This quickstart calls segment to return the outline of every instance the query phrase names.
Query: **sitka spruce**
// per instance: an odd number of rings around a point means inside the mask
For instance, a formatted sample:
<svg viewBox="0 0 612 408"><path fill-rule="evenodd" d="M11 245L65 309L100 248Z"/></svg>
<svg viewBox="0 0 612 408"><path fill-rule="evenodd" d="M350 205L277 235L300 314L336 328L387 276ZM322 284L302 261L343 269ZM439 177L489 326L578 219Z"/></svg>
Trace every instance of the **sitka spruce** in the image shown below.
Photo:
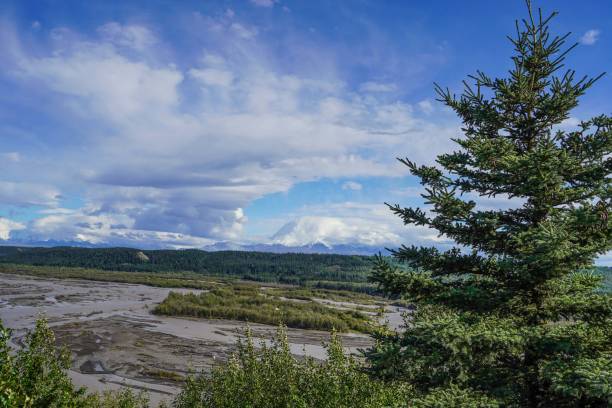
<svg viewBox="0 0 612 408"><path fill-rule="evenodd" d="M453 395L463 395L460 406L547 407L604 407L612 403L612 335L610 294L600 290L601 276L584 271L593 266L594 258L612 249L608 216L611 207L612 119L604 115L583 121L572 130L564 123L582 96L599 78L580 77L563 66L566 56L575 46L565 46L568 35L552 36L549 25L555 14L544 16L528 5L528 18L516 23L517 34L509 39L514 47L511 69L507 78L493 78L481 72L469 77L462 94L457 97L448 90L436 85L440 101L457 113L463 123L462 136L454 140L458 150L437 157L437 166L419 165L407 159L401 160L424 187L423 197L428 209L389 206L407 225L428 226L456 244L450 249L403 246L394 252L395 259L412 267L402 269L379 257L372 278L389 295L405 297L415 302L416 310L403 333L378 333L378 345L367 353L373 372L380 377L407 381L416 387L420 398L431 406L453 406ZM509 209L486 206L486 197L506 197Z"/></svg>

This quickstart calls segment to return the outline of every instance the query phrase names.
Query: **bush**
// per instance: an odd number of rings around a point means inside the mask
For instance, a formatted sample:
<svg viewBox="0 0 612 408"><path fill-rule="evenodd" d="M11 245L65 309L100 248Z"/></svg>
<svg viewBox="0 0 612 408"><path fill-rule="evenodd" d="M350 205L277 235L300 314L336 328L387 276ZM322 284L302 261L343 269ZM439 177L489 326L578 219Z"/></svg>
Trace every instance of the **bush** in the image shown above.
<svg viewBox="0 0 612 408"><path fill-rule="evenodd" d="M216 367L210 375L202 374L188 378L185 386L174 402L176 408L199 407L224 408L261 407L393 407L406 406L410 396L410 390L407 386L370 379L353 357L345 355L339 337L333 334L331 342L327 346L328 361L320 362L311 358L298 359L291 354L285 329L281 327L271 345L262 342L260 350L255 347L251 334L247 331L246 340L239 341L237 351L226 365Z"/></svg>
<svg viewBox="0 0 612 408"><path fill-rule="evenodd" d="M274 325L284 324L293 328L327 330L371 332L374 326L366 315L357 311L338 310L313 301L297 302L282 299L264 292L255 287L235 285L231 287L222 287L200 294L170 292L166 299L154 308L154 314L174 316L183 316L198 317L208 319L227 319Z"/></svg>
<svg viewBox="0 0 612 408"><path fill-rule="evenodd" d="M145 394L134 394L130 389L123 389L118 392L107 392L103 394L87 394L85 388L76 388L66 373L70 365L70 354L65 348L57 349L55 343L55 337L53 331L49 328L46 320L42 318L36 321L35 329L25 336L24 346L13 354L9 345L11 332L0 323L0 408L26 407L39 408L61 407L82 408L144 408L148 407L148 399Z"/></svg>

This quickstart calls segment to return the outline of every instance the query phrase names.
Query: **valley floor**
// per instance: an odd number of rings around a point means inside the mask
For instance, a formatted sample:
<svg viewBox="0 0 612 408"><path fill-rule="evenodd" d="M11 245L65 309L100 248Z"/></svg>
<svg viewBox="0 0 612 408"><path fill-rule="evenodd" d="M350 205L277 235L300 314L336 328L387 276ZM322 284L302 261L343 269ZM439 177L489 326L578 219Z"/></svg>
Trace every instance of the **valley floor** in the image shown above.
<svg viewBox="0 0 612 408"><path fill-rule="evenodd" d="M73 354L73 362L70 374L75 384L85 386L92 390L115 389L123 385L148 391L153 403L168 399L178 391L182 377L190 371L209 370L216 362L225 360L232 351L237 339L246 326L245 322L167 317L154 315L150 312L171 292L202 292L194 289L161 288L134 284L34 277L2 273L0 277L0 318L5 326L13 329L13 343L18 346L26 331L34 326L36 319L43 313L56 334L58 344L66 345ZM293 354L323 358L325 354L322 343L329 338L329 333L323 331L291 329L287 330ZM369 346L372 341L366 334L351 333L342 335L343 344L352 351ZM269 339L277 327L258 324L249 324L255 337ZM388 307L387 319L395 326L401 322L401 309Z"/></svg>

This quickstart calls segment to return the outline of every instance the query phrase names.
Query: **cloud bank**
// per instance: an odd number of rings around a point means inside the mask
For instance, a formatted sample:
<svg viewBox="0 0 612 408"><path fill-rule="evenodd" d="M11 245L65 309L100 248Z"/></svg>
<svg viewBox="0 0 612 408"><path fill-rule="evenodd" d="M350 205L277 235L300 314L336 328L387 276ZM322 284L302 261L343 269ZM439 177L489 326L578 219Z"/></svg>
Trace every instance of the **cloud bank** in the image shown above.
<svg viewBox="0 0 612 408"><path fill-rule="evenodd" d="M431 162L436 154L446 150L457 130L454 126L443 126L421 119L410 104L378 95L395 90L395 85L369 82L354 90L330 71L316 74L289 72L269 58L266 44L252 42L259 30L227 14L215 17L193 14L203 32L217 43L216 49L203 46L194 62L182 65L162 51L172 48L146 26L107 22L87 36L64 27L52 29L44 39L28 43L16 28L4 22L0 35L7 45L1 60L8 69L5 75L21 91L43 95L54 118L60 118L56 136L33 132L31 138L42 146L39 152L29 152L27 161L20 152L3 153L17 175L34 162L50 184L12 180L0 184L0 202L14 206L44 206L19 234L33 240L61 240L111 245L149 243L172 246L200 246L213 240L244 240L245 207L258 198L271 193L288 191L294 184L326 178L397 177L398 167L393 160L395 152L407 152L418 161ZM284 235L283 242L302 242L308 237L343 242L351 238L365 242L388 242L396 240L395 232L375 231L368 220L315 217L298 220L292 233ZM84 203L73 208L61 208L62 196L67 189L77 189ZM362 185L350 180L342 188L357 191ZM2 239L16 226L5 221ZM68 163L61 171L50 170L61 162ZM54 154L53 162L43 160L41 154ZM262 6L272 6L274 2L255 2Z"/></svg>

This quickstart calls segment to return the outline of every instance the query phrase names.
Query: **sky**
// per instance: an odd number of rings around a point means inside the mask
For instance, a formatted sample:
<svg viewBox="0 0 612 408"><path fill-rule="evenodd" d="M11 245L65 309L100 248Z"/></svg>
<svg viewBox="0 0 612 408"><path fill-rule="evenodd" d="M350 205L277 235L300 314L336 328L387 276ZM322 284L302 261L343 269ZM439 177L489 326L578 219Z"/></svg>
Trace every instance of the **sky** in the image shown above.
<svg viewBox="0 0 612 408"><path fill-rule="evenodd" d="M277 243L294 247L314 242L382 246L405 244L439 244L445 240L428 229L403 226L383 203L421 204L419 184L395 158L404 157L430 165L438 154L454 149L450 138L461 136L459 120L435 99L434 82L460 93L462 80L479 69L493 76L504 76L510 66L511 45L506 37L514 32L514 19L526 16L523 1L448 1L420 2L366 0L336 1L245 0L241 1L4 1L0 10L0 242L61 241L86 244L156 248L202 247L220 241L244 243ZM569 40L580 44L567 61L580 75L612 71L612 10L605 1L541 1L534 3L546 11L560 11L552 26L555 33L573 32ZM612 112L612 77L606 76L587 94L564 126L595 115ZM503 198L485 200L475 197L484 206L499 208L518 204Z"/></svg>

